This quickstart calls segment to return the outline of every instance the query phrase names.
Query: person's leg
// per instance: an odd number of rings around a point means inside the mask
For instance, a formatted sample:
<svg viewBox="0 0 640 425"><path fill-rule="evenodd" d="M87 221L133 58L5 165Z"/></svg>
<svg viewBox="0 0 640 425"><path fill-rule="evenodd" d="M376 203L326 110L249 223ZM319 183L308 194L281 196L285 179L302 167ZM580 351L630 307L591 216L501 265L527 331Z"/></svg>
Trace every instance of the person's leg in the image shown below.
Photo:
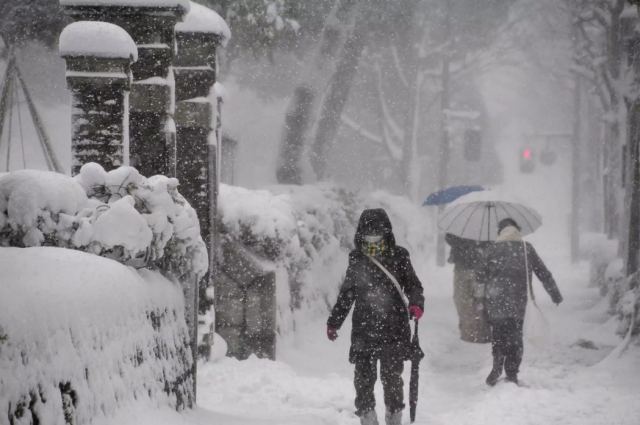
<svg viewBox="0 0 640 425"><path fill-rule="evenodd" d="M356 412L357 415L363 417L369 412L374 411L375 406L374 387L377 375L377 359L370 357L357 358L355 362L354 379L354 383L356 394L355 402Z"/></svg>
<svg viewBox="0 0 640 425"><path fill-rule="evenodd" d="M405 406L403 400L403 383L402 374L404 365L402 357L399 357L394 353L388 356L384 356L381 360L381 380L383 385L385 406L386 406L386 413L385 417L387 425L400 425L403 410Z"/></svg>
<svg viewBox="0 0 640 425"><path fill-rule="evenodd" d="M491 371L486 379L486 383L491 386L495 385L502 374L505 359L506 333L508 330L505 321L501 320L491 321L491 327L493 366Z"/></svg>
<svg viewBox="0 0 640 425"><path fill-rule="evenodd" d="M508 325L507 343L505 349L506 358L505 359L505 372L507 376L507 380L517 383L518 379L519 368L522 360L523 352L523 320L515 319L510 319Z"/></svg>

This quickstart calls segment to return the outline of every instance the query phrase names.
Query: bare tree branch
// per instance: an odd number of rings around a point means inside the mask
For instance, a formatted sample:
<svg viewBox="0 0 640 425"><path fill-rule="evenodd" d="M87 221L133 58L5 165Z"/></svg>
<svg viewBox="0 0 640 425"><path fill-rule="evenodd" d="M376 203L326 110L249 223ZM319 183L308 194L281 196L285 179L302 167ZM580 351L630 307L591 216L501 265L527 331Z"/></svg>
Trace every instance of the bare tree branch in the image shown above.
<svg viewBox="0 0 640 425"><path fill-rule="evenodd" d="M397 48L396 46L392 44L390 49L393 60L393 62L400 80L403 84L406 87L410 86L409 85L408 81L404 72L400 64L400 60L398 54Z"/></svg>
<svg viewBox="0 0 640 425"><path fill-rule="evenodd" d="M377 81L378 97L379 103L383 117L390 130L392 131L394 136L401 140L403 139L404 135L404 131L397 123L393 118L390 112L385 99L383 86L382 82L383 80L381 68L379 63L376 63L375 66Z"/></svg>
<svg viewBox="0 0 640 425"><path fill-rule="evenodd" d="M359 124L345 114L342 114L341 119L342 123L355 132L359 135L368 140L377 144L383 144L384 142L382 138L371 131L363 127L363 125Z"/></svg>

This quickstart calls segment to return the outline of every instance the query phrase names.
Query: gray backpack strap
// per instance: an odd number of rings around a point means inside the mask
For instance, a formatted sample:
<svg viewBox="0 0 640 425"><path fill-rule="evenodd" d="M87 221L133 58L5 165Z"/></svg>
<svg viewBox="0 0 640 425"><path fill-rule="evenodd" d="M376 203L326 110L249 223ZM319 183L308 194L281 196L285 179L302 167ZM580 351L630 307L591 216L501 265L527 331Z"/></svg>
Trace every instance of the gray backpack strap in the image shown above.
<svg viewBox="0 0 640 425"><path fill-rule="evenodd" d="M387 277L391 280L395 288L400 296L408 313L409 302L400 285L398 281L394 275L375 258L367 255L367 256L378 268L384 272Z"/></svg>

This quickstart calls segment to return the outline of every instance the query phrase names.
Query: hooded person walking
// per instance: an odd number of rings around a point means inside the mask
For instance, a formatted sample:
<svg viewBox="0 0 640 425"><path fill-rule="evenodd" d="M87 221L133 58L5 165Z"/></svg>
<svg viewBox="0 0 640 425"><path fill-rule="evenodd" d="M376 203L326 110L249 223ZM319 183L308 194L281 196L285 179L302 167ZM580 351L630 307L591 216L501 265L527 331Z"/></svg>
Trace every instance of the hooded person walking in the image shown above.
<svg viewBox="0 0 640 425"><path fill-rule="evenodd" d="M415 273L407 249L396 245L389 217L383 209L367 209L362 212L354 239L355 248L349 255L349 262L345 278L327 324L327 336L332 341L336 339L340 327L354 304L349 361L355 365L354 384L356 392L355 406L362 425L378 425L375 407L374 389L379 361L386 409L385 419L387 425L400 425L404 407L402 374L405 360L409 359L412 347L410 339L409 314L418 320L423 314L424 302L422 285ZM387 273L393 275L399 285L398 289ZM408 298L408 306L403 298Z"/></svg>
<svg viewBox="0 0 640 425"><path fill-rule="evenodd" d="M542 283L544 288L556 305L560 304L563 299L553 277L531 244L522 240L519 224L511 218L505 218L498 223L498 236L496 242L487 249L484 268L480 270L479 280L485 282L485 309L491 328L491 335L493 362L493 367L485 382L491 386L495 385L504 370L507 381L518 384L518 375L523 353L523 326L528 297L528 291L533 272Z"/></svg>

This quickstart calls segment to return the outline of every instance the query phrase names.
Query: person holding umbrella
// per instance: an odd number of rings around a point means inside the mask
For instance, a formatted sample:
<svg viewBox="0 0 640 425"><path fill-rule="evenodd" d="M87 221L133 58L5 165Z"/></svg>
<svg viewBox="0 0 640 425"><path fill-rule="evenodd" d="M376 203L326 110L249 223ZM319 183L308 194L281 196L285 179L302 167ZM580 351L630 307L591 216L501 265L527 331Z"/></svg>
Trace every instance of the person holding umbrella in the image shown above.
<svg viewBox="0 0 640 425"><path fill-rule="evenodd" d="M523 353L523 326L528 296L528 289L533 302L533 293L531 284L532 272L540 279L544 288L556 305L560 304L563 299L553 277L531 244L523 241L519 224L511 216L498 221L496 242L487 248L485 266L480 270L478 280L485 282L485 309L491 328L493 367L485 382L490 386L494 386L504 371L508 382L518 383L518 375Z"/></svg>
<svg viewBox="0 0 640 425"><path fill-rule="evenodd" d="M486 343L490 341L490 329L483 310L483 298L478 293L477 270L484 265L484 254L487 248L492 242L461 238L451 233L445 233L445 241L451 246L448 262L454 264L453 286L453 297L458 317L458 325L460 337L463 341L475 343Z"/></svg>
<svg viewBox="0 0 640 425"><path fill-rule="evenodd" d="M460 337L463 341L475 343L486 343L490 341L490 329L483 312L483 298L476 296L478 285L476 281L476 270L483 265L484 248L491 242L476 240L477 234L469 235L471 238L457 236L453 233L445 232L444 240L451 247L448 262L454 265L453 286L453 297L458 317L458 325ZM430 194L423 202L423 206L437 206L441 208L473 193L486 191L484 187L476 185L460 185L446 188Z"/></svg>
<svg viewBox="0 0 640 425"><path fill-rule="evenodd" d="M377 366L379 361L386 409L385 419L387 425L400 425L404 407L402 374L404 361L410 359L416 349L412 344L409 314L417 321L423 315L424 301L422 284L414 272L408 252L405 248L396 245L390 220L384 209L366 209L361 214L354 239L355 248L349 255L349 264L337 300L327 321L327 337L333 341L338 337L338 331L353 305L354 307L349 361L355 365L354 377L356 413L363 425L378 425L375 409L374 386L377 376Z"/></svg>

